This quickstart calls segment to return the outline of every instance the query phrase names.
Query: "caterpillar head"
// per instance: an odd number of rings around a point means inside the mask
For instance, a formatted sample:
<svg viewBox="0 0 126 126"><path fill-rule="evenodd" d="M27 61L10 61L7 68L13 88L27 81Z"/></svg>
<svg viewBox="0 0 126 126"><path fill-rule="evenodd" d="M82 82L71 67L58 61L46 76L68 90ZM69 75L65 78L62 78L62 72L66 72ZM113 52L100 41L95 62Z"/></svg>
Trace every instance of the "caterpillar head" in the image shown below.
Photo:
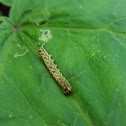
<svg viewBox="0 0 126 126"><path fill-rule="evenodd" d="M72 93L72 89L69 85L67 88L66 86L63 90L63 92L67 95L71 94Z"/></svg>

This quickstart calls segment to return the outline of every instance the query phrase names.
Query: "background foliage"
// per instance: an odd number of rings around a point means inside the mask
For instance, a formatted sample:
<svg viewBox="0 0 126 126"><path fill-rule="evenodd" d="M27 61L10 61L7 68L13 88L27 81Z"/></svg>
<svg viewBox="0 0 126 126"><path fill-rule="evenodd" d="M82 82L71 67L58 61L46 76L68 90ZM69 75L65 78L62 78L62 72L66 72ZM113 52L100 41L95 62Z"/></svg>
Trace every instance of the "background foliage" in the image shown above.
<svg viewBox="0 0 126 126"><path fill-rule="evenodd" d="M9 17L0 17L0 125L3 126L48 126L52 125L65 126L69 125L73 126L125 126L126 124L126 79L126 24L126 0L99 0L53 0L19 0L15 1L1 0L0 1L7 5L11 6L10 14ZM70 82L74 90L72 96L65 96L46 68L41 58L38 53L38 46L44 44L45 49L50 53L63 74ZM47 38L46 43L43 37ZM42 32L39 30L47 30Z"/></svg>

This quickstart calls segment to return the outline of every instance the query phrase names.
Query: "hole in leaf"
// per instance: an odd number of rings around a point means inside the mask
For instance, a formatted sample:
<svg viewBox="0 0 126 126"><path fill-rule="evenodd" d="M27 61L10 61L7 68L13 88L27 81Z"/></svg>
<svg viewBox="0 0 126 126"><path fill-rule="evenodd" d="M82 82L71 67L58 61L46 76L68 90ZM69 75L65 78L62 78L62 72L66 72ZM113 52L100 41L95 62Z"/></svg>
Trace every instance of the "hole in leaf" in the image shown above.
<svg viewBox="0 0 126 126"><path fill-rule="evenodd" d="M48 23L47 22L47 21L43 21L38 24L41 25Z"/></svg>
<svg viewBox="0 0 126 126"><path fill-rule="evenodd" d="M0 11L2 16L4 16L8 17L9 15L10 7L6 6L1 3L0 4Z"/></svg>

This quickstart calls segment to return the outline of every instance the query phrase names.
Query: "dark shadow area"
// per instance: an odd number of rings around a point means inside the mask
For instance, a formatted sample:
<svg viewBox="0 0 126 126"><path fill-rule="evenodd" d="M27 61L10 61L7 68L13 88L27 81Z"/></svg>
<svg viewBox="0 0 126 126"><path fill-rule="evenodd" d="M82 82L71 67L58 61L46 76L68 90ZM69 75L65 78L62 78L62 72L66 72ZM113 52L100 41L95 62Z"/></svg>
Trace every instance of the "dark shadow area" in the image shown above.
<svg viewBox="0 0 126 126"><path fill-rule="evenodd" d="M0 11L2 14L2 16L4 16L8 17L9 15L10 7L6 6L1 3L0 4Z"/></svg>
<svg viewBox="0 0 126 126"><path fill-rule="evenodd" d="M41 25L48 23L47 22L47 21L43 21L38 24Z"/></svg>

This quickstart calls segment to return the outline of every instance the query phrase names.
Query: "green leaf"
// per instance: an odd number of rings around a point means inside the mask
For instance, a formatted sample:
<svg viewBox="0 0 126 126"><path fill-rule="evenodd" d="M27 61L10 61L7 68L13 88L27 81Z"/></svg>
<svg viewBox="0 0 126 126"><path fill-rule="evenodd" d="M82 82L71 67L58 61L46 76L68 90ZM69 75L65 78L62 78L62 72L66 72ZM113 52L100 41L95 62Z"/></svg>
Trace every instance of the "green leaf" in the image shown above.
<svg viewBox="0 0 126 126"><path fill-rule="evenodd" d="M0 0L1 3L7 6L12 6L13 4L13 0Z"/></svg>
<svg viewBox="0 0 126 126"><path fill-rule="evenodd" d="M93 0L89 1L79 0L45 0L18 0L13 2L9 18L4 17L0 17L0 94L0 126L47 126L51 125L58 126L117 126L126 126L126 92L126 66L125 68L126 60L126 1L124 0L105 0ZM51 54L57 66L65 77L71 84L73 88L73 94L69 96L64 95L62 91L50 74L38 52L38 47L43 44L48 53Z"/></svg>

